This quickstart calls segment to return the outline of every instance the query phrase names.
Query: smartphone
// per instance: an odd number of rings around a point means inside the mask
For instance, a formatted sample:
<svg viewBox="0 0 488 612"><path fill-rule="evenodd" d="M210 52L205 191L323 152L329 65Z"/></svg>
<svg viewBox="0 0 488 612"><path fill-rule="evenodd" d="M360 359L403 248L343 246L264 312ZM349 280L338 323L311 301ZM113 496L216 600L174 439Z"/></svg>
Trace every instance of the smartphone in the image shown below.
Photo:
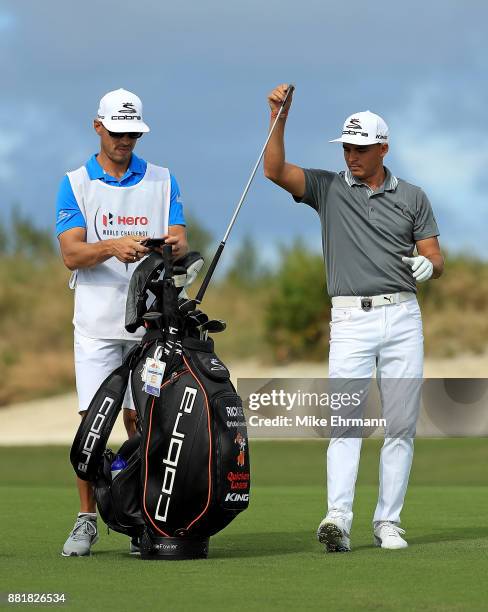
<svg viewBox="0 0 488 612"><path fill-rule="evenodd" d="M165 243L165 238L148 238L140 242L142 245L148 248L152 248L159 247L163 246Z"/></svg>

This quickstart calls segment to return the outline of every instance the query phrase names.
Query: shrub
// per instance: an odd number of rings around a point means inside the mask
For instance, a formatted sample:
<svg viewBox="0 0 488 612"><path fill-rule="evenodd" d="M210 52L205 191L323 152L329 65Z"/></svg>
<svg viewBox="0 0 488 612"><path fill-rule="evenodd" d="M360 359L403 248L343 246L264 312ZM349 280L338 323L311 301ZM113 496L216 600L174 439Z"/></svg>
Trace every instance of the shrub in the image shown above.
<svg viewBox="0 0 488 612"><path fill-rule="evenodd" d="M270 345L276 361L286 361L292 359L322 359L326 356L329 333L329 320L330 302L326 291L324 266L322 256L309 251L302 242L297 241L290 249L282 249L280 266L270 285L271 296L265 308L265 338Z"/></svg>

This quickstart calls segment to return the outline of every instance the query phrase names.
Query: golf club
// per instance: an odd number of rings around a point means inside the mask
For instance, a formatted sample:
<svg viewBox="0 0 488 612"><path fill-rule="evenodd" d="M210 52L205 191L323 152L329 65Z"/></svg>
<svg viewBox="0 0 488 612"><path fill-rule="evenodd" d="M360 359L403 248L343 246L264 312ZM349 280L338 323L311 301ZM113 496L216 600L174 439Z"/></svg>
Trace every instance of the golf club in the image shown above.
<svg viewBox="0 0 488 612"><path fill-rule="evenodd" d="M290 84L273 123L269 132L266 140L255 165L238 203L232 218L221 242L214 256L201 286L195 298L196 303L201 303L209 283L225 246L227 239L234 224L238 214L248 192L264 153L273 132L282 112L290 95L295 89L294 85Z"/></svg>
<svg viewBox="0 0 488 612"><path fill-rule="evenodd" d="M218 333L224 331L226 328L226 324L224 321L216 319L208 320L200 326L200 329L209 333Z"/></svg>

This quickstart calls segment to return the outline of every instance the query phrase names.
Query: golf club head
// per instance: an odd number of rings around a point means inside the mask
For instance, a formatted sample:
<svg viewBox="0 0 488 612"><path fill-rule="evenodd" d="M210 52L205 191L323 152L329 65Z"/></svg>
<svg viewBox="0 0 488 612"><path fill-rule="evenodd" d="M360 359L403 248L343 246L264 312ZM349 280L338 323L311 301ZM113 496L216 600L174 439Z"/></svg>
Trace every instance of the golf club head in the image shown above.
<svg viewBox="0 0 488 612"><path fill-rule="evenodd" d="M204 258L197 252L189 252L183 257L175 261L174 274L175 287L188 287L193 283L204 264Z"/></svg>
<svg viewBox="0 0 488 612"><path fill-rule="evenodd" d="M184 267L177 265L179 266L174 266L173 271L173 277L175 285L175 287L180 288L184 287L186 282L187 276L187 271Z"/></svg>
<svg viewBox="0 0 488 612"><path fill-rule="evenodd" d="M207 320L207 322L201 325L200 330L209 333L218 333L224 331L226 328L226 323L221 320L212 319L214 320Z"/></svg>
<svg viewBox="0 0 488 612"><path fill-rule="evenodd" d="M194 310L196 311L191 312L187 315L187 319L192 323L197 326L200 326L205 324L209 321L208 315L199 310Z"/></svg>
<svg viewBox="0 0 488 612"><path fill-rule="evenodd" d="M194 311L197 305L197 304L196 300L185 298L180 298L178 301L178 308L181 314L188 314L189 312Z"/></svg>

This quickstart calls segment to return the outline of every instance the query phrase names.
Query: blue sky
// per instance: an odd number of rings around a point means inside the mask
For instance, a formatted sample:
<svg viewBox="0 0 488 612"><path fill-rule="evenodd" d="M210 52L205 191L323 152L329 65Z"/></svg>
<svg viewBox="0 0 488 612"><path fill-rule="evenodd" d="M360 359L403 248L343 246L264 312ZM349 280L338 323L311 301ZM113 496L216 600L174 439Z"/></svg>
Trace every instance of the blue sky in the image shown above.
<svg viewBox="0 0 488 612"><path fill-rule="evenodd" d="M0 115L0 205L4 216L14 203L44 227L53 227L55 193L65 171L80 166L98 147L91 124L101 95L120 86L136 92L142 98L151 133L142 139L135 151L152 162L168 166L178 179L186 208L202 220L220 240L265 138L268 122L266 94L277 83L293 81L297 89L287 128L287 160L303 166L340 170L344 166L340 147L327 141L339 135L344 118L352 112L369 109L382 115L390 126L391 142L387 164L396 175L423 187L431 201L441 229L441 244L453 251L465 250L488 259L488 216L486 198L488 155L486 116L488 85L486 80L488 4L482 1L339 2L278 0L235 2L219 0L170 3L153 0L86 2L44 0L0 1L0 51L2 59L2 111ZM313 247L320 248L319 218L308 207L294 205L286 193L264 179L260 170L229 242L229 257L245 234L252 235L263 254L271 257L276 245L302 235Z"/></svg>

